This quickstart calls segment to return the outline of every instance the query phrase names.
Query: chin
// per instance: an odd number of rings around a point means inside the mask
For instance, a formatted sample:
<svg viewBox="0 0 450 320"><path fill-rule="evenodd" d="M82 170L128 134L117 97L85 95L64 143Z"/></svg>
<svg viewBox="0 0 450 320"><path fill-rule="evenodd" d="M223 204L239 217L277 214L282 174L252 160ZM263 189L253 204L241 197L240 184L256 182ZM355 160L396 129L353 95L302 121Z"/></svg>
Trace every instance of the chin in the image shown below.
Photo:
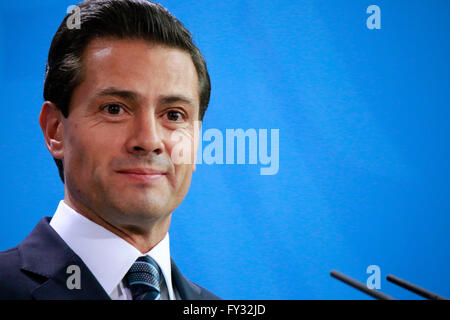
<svg viewBox="0 0 450 320"><path fill-rule="evenodd" d="M123 201L115 206L115 210L122 218L127 217L131 219L141 219L156 218L160 218L167 215L171 213L172 211L166 204L158 203L151 201L138 201Z"/></svg>

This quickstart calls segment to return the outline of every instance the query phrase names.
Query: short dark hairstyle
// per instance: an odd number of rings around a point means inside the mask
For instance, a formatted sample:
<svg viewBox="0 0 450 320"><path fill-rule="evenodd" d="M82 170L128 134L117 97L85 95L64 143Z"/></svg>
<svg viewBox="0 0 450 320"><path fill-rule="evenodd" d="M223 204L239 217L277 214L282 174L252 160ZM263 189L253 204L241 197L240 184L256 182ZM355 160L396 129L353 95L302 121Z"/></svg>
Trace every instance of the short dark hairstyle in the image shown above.
<svg viewBox="0 0 450 320"><path fill-rule="evenodd" d="M46 69L44 88L44 100L53 102L66 118L69 116L69 109L73 90L83 81L82 62L82 54L91 40L99 38L110 38L143 40L180 49L189 53L197 72L199 83L199 99L200 103L199 120L202 120L209 103L211 87L210 80L205 60L200 51L193 42L192 35L179 20L169 13L167 9L158 4L145 0L86 0L77 5L80 10L80 28L69 28L68 21L72 14L67 14L54 36L50 47ZM61 179L64 184L63 160L54 158Z"/></svg>

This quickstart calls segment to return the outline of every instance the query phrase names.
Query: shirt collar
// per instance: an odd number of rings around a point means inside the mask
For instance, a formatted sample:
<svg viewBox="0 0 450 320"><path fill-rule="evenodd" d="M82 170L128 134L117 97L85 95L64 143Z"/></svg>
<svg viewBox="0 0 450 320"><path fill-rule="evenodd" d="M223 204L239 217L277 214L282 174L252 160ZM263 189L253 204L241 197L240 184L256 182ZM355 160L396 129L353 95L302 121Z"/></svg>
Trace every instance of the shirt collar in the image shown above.
<svg viewBox="0 0 450 320"><path fill-rule="evenodd" d="M112 291L117 287L137 258L143 254L132 245L113 233L83 216L77 212L61 200L55 213L50 222L50 225L68 245L83 261L107 293L111 295ZM153 258L159 266L166 282L170 297L174 296L172 285L169 236L168 232L161 241L146 254Z"/></svg>

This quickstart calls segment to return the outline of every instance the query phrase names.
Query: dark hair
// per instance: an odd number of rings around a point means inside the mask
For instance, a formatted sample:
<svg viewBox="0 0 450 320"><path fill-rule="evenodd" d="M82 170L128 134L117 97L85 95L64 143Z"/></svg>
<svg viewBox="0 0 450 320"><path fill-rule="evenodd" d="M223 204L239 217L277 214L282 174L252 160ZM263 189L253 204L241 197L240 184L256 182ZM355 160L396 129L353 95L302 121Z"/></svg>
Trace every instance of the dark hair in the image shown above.
<svg viewBox="0 0 450 320"><path fill-rule="evenodd" d="M82 81L82 55L89 42L96 38L110 38L144 40L183 50L189 53L198 74L199 86L199 99L200 103L199 120L202 120L209 103L211 86L206 63L199 49L195 46L190 32L185 28L181 22L168 12L165 8L158 4L144 0L86 0L77 5L80 15L80 28L69 28L68 20L73 14L67 14L53 38L49 52L44 85L44 99L53 102L66 118L68 117L71 97L74 90ZM54 158L61 179L64 184L63 160Z"/></svg>

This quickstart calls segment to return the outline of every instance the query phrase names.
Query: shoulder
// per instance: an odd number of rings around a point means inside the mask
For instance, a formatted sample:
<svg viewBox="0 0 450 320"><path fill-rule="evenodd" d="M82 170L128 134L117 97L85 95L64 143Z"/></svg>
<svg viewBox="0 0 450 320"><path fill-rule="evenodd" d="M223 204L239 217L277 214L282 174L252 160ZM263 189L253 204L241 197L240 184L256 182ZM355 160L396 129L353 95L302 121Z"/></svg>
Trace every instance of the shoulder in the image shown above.
<svg viewBox="0 0 450 320"><path fill-rule="evenodd" d="M0 270L3 270L0 274L0 279L3 279L2 280L7 277L12 270L16 270L20 268L20 259L17 245L16 247L11 248L0 252Z"/></svg>
<svg viewBox="0 0 450 320"><path fill-rule="evenodd" d="M212 293L208 290L191 281L181 273L177 266L172 259L171 261L172 273L172 277L173 283L178 291L182 300L221 300L218 296Z"/></svg>
<svg viewBox="0 0 450 320"><path fill-rule="evenodd" d="M199 297L200 300L222 300L222 299L208 290L201 286L193 282L186 278L186 281L189 282L190 285L198 290L200 296Z"/></svg>
<svg viewBox="0 0 450 320"><path fill-rule="evenodd" d="M0 300L19 299L29 299L29 296L26 289L28 286L26 282L27 278L25 274L22 271L20 266L21 262L19 251L17 246L16 247L0 252L0 296Z"/></svg>

